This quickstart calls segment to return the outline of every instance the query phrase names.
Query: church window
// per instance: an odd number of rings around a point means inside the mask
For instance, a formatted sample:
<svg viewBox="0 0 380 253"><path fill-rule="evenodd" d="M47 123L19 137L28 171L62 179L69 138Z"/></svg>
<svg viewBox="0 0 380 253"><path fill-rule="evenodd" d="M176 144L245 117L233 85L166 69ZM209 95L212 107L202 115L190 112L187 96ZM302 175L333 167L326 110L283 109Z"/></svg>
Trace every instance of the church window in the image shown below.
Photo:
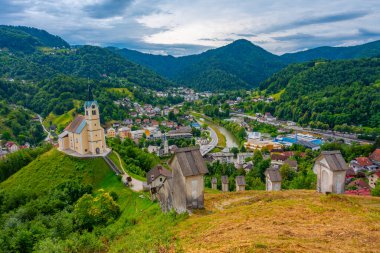
<svg viewBox="0 0 380 253"><path fill-rule="evenodd" d="M86 114L88 117L88 111L86 109Z"/></svg>
<svg viewBox="0 0 380 253"><path fill-rule="evenodd" d="M95 105L92 105L92 109L95 109Z"/></svg>
<svg viewBox="0 0 380 253"><path fill-rule="evenodd" d="M93 110L92 113L92 115L96 115L96 110Z"/></svg>

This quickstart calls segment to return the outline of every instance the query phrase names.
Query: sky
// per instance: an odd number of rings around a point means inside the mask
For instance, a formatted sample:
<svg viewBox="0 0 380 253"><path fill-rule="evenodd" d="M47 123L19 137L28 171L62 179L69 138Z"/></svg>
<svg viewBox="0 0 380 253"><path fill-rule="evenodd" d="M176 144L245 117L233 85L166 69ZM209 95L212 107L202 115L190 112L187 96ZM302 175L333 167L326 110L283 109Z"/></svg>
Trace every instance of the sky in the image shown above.
<svg viewBox="0 0 380 253"><path fill-rule="evenodd" d="M372 0L269 0L194 0L189 1L179 0L79 0L0 0L0 24L30 26L46 30L51 33L60 36L73 45L89 44L133 49L154 54L168 54L179 56L200 53L206 50L226 45L237 39L245 39L275 54L300 51L321 46L348 46L360 44L380 39L380 0Z"/></svg>

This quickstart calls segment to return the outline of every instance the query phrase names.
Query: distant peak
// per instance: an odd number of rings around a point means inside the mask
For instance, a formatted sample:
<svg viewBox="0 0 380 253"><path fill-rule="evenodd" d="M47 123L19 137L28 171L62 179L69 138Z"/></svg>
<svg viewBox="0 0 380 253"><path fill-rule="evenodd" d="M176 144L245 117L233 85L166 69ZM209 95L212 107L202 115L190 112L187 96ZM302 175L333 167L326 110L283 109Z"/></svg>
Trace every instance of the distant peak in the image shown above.
<svg viewBox="0 0 380 253"><path fill-rule="evenodd" d="M252 45L254 44L250 41L245 39L239 39L234 41L230 44L243 45Z"/></svg>

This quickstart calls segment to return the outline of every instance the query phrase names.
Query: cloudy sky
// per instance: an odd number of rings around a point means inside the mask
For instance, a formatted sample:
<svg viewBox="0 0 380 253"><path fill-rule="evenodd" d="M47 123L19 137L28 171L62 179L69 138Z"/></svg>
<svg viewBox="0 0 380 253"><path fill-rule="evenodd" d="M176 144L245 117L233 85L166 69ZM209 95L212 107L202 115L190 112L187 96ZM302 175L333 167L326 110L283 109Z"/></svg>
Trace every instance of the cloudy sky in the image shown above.
<svg viewBox="0 0 380 253"><path fill-rule="evenodd" d="M71 44L87 44L123 47L156 54L186 55L225 45L237 39L247 39L273 53L282 54L326 45L333 46L349 46L380 39L380 0L286 0L241 0L237 1L225 0L80 0L0 0L0 24L21 25L37 27L62 37Z"/></svg>

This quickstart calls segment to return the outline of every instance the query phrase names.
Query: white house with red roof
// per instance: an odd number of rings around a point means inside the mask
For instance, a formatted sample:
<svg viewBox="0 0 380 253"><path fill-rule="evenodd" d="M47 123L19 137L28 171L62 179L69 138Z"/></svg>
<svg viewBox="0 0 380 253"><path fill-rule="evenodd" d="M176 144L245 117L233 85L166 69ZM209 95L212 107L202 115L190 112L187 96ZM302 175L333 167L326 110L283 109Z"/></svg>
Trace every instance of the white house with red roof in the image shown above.
<svg viewBox="0 0 380 253"><path fill-rule="evenodd" d="M8 150L11 154L12 153L15 152L19 150L19 146L15 143L10 141L6 143L5 146Z"/></svg>
<svg viewBox="0 0 380 253"><path fill-rule="evenodd" d="M370 170L371 166L373 166L373 162L367 157L358 157L356 158L350 162L349 167L353 169L355 172L356 173L360 171L363 171Z"/></svg>
<svg viewBox="0 0 380 253"><path fill-rule="evenodd" d="M368 177L368 183L371 188L375 188L376 185L380 177L380 170L378 170L368 176L367 179Z"/></svg>

